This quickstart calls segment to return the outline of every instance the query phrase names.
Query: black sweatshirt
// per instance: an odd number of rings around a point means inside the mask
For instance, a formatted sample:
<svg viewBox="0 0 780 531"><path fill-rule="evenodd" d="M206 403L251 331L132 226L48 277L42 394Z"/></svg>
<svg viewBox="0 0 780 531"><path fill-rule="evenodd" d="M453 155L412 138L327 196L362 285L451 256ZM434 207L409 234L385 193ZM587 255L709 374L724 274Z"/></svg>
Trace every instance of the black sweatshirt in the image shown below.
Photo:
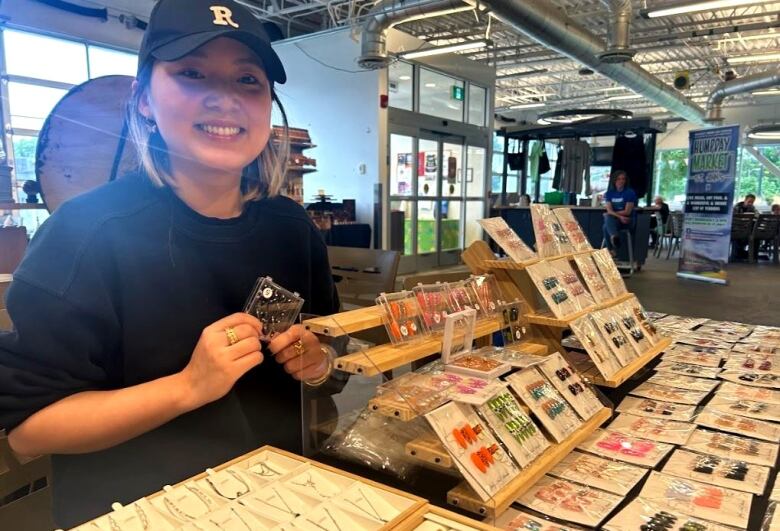
<svg viewBox="0 0 780 531"><path fill-rule="evenodd" d="M331 314L339 308L323 241L302 207L282 196L248 203L240 217L228 220L205 218L188 207L168 188L155 188L145 177L131 176L101 187L63 204L38 230L7 294L7 306L15 331L0 336L0 427L10 431L39 409L78 391L124 388L178 372L185 367L204 327L241 309L257 278L266 275L305 298L304 313ZM268 355L262 364L245 375L225 398L176 419L159 428L113 448L89 454L53 456L55 522L68 528L109 510L112 501L127 503L265 444L301 451L301 386Z"/></svg>

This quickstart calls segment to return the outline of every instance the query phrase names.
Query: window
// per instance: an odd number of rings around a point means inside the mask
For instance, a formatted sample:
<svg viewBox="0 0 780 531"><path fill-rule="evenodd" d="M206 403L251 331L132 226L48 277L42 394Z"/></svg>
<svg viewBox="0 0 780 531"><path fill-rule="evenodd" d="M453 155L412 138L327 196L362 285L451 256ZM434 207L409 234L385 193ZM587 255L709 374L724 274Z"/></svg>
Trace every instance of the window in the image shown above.
<svg viewBox="0 0 780 531"><path fill-rule="evenodd" d="M463 94L465 89L463 81L420 67L419 71L420 79L420 113L463 122L464 108Z"/></svg>
<svg viewBox="0 0 780 531"><path fill-rule="evenodd" d="M76 42L30 33L13 30L3 30L7 74L71 84L80 84L88 79L88 67L86 50L84 45Z"/></svg>
<svg viewBox="0 0 780 531"><path fill-rule="evenodd" d="M468 123L482 127L485 125L486 103L486 97L487 91L485 88L475 85L469 83L469 102Z"/></svg>
<svg viewBox="0 0 780 531"><path fill-rule="evenodd" d="M12 183L15 201L23 202L25 198L22 189L23 181L35 179L35 154L38 134L50 112L70 88L91 78L114 74L135 75L137 62L135 54L80 42L12 29L5 29L0 32L2 36L6 71L0 73L7 77L8 83L0 85L0 95L7 104L7 111L10 118L11 140L8 148L13 158L14 173ZM35 223L24 220L28 228L34 229L45 215L45 211L21 211L23 217L30 215Z"/></svg>
<svg viewBox="0 0 780 531"><path fill-rule="evenodd" d="M663 197L672 210L682 210L684 204L688 173L688 159L689 151L686 147L680 149L660 150L656 153L655 162L654 191L654 196L659 195Z"/></svg>
<svg viewBox="0 0 780 531"><path fill-rule="evenodd" d="M136 54L129 53L102 47L92 46L88 46L88 53L90 78L94 78L109 75L122 75L135 76L138 65L138 58Z"/></svg>
<svg viewBox="0 0 780 531"><path fill-rule="evenodd" d="M753 154L753 148L776 166L780 165L780 145L761 145L757 146L745 147L740 148L741 154L737 171L737 180L735 188L735 201L741 201L745 195L751 193L757 196L755 203L759 211L768 210L773 204L780 203L780 178L768 170Z"/></svg>
<svg viewBox="0 0 780 531"><path fill-rule="evenodd" d="M412 64L398 61L391 64L388 69L388 85L389 105L392 107L412 111L413 109L413 96L414 92L413 75L414 68Z"/></svg>

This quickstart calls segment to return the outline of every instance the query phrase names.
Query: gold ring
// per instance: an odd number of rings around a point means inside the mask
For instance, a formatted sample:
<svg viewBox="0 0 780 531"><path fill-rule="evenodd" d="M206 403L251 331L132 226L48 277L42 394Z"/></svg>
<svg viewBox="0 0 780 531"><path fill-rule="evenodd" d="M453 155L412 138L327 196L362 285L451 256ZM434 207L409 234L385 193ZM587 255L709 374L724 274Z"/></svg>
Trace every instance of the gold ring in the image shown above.
<svg viewBox="0 0 780 531"><path fill-rule="evenodd" d="M225 329L225 330L230 346L231 346L239 342L239 339L233 327L229 327Z"/></svg>
<svg viewBox="0 0 780 531"><path fill-rule="evenodd" d="M305 352L305 347L302 341L299 339L300 340L296 341L293 345L296 355L296 356L300 356L304 354Z"/></svg>

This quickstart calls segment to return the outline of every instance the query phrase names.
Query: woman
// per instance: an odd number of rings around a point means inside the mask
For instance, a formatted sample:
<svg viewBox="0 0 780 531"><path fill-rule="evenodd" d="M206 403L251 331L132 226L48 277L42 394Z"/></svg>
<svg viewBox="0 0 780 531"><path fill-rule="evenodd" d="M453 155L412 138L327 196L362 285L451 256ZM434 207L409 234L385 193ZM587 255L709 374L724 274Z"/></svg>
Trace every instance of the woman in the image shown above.
<svg viewBox="0 0 780 531"><path fill-rule="evenodd" d="M604 216L604 238L611 253L614 257L620 242L619 231L632 228L635 215L634 209L637 202L637 195L629 186L626 172L622 170L616 170L612 175L610 184L604 198L607 211Z"/></svg>
<svg viewBox="0 0 780 531"><path fill-rule="evenodd" d="M61 206L38 232L8 291L7 306L16 331L0 338L0 427L7 428L12 449L23 455L52 454L55 522L68 528L109 510L112 501L126 503L267 443L301 451L301 381L316 385L326 381L333 365L315 337L298 325L261 346L259 320L240 311L257 278L266 275L306 299L305 311L328 315L339 308L324 244L300 205L278 195L284 181L285 149L278 152L269 140L272 101L277 101L274 84L286 82L284 69L258 19L234 1L162 0L156 4L140 51L138 75L128 113L131 136L139 151L141 171L85 194Z"/></svg>

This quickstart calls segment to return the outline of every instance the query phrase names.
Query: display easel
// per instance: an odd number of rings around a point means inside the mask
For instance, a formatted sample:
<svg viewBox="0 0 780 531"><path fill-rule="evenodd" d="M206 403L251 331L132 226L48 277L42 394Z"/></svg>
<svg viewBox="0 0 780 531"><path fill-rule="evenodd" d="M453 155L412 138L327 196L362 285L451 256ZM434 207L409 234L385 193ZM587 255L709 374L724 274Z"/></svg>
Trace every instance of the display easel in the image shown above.
<svg viewBox="0 0 780 531"><path fill-rule="evenodd" d="M465 480L452 489L447 494L448 503L461 509L490 518L495 518L508 509L512 502L534 485L542 476L551 470L577 446L599 428L612 414L611 408L605 406L562 442L551 444L549 448L515 477L489 501L483 501ZM441 352L442 346L442 334L435 334L412 343L399 345L381 344L360 352L335 358L335 366L339 369L352 374L371 376L384 373ZM324 339L341 337L383 326L381 307L366 307L331 316L316 318L304 321L304 326ZM406 445L406 454L423 466L438 470L455 469L451 457L437 439L432 436L414 440ZM381 396L369 400L369 408L375 412L402 421L409 421L420 416L413 408L397 401L388 404ZM486 342L492 333L499 331L503 327L498 318L482 318L477 321L474 337L479 341ZM521 297L521 292L504 270L497 268L494 272L505 297L511 300ZM525 354L542 356L548 353L549 347L533 339L508 346Z"/></svg>
<svg viewBox="0 0 780 531"><path fill-rule="evenodd" d="M561 319L555 317L541 300L536 287L528 274L526 268L539 260L520 263L509 260L497 260L487 243L483 241L476 241L462 253L462 258L474 274L492 273L498 279L500 287L505 295L519 298L528 308L528 313L524 316L527 323L528 336L530 340L547 346L551 352L566 352L561 343L563 333L574 320L593 311L609 308L630 299L633 295L629 293ZM643 368L665 350L671 343L671 339L665 338L609 378L604 378L596 371L589 371L584 374L593 383L600 386L614 388L619 386ZM550 258L550 260L565 258L574 262L573 257L593 251L586 251Z"/></svg>

